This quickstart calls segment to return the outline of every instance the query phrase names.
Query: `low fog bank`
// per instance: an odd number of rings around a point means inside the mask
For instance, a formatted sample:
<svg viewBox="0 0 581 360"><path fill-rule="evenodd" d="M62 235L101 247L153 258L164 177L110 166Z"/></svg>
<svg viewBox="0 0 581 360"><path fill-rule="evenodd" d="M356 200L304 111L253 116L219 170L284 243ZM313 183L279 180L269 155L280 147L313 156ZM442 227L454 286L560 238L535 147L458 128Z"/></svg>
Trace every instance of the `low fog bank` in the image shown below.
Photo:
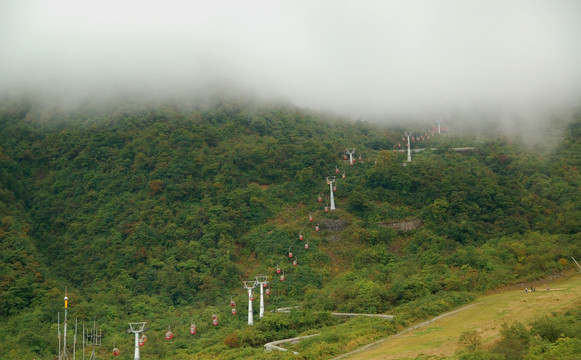
<svg viewBox="0 0 581 360"><path fill-rule="evenodd" d="M72 0L26 1L0 1L0 94L14 96L25 93L66 108L107 103L172 101L188 104L215 96L241 97L293 104L299 107L387 125L415 126L440 120L452 131L533 135L539 139L554 120L570 117L581 105L581 2L576 0L546 1L457 0L367 1L302 1L292 2L251 0L242 2L223 0L208 2L109 0L89 4Z"/></svg>

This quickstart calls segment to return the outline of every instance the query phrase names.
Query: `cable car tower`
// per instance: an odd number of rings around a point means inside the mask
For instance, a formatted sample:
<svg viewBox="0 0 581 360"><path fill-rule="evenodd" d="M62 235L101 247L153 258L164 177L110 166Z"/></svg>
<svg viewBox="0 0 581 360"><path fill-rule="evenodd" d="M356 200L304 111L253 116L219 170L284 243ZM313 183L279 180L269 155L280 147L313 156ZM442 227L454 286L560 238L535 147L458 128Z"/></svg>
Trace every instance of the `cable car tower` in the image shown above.
<svg viewBox="0 0 581 360"><path fill-rule="evenodd" d="M248 325L251 326L253 325L253 311L252 302L253 300L252 289L256 286L257 282L255 281L244 281L243 283L243 287L248 290Z"/></svg>
<svg viewBox="0 0 581 360"><path fill-rule="evenodd" d="M330 189L330 210L335 210L334 191L333 183L336 181L336 176L332 176L330 177L326 177L326 181L328 185L329 183Z"/></svg>
<svg viewBox="0 0 581 360"><path fill-rule="evenodd" d="M410 136L413 134L411 133L413 132L409 131L405 133L405 135L407 138L407 162L411 162L411 149Z"/></svg>
<svg viewBox="0 0 581 360"><path fill-rule="evenodd" d="M349 154L350 160L350 165L353 165L354 163L353 156L354 152L355 154L356 148L348 148L345 150L346 154Z"/></svg>
<svg viewBox="0 0 581 360"><path fill-rule="evenodd" d="M269 276L258 276L255 278L260 290L260 307L259 318L262 318L264 315L264 293L263 288L265 288L268 286L269 282L268 280Z"/></svg>
<svg viewBox="0 0 581 360"><path fill-rule="evenodd" d="M127 333L131 333L135 334L135 345L134 360L140 360L140 353L139 338L139 334L141 334L146 330L145 328L146 322L139 322L137 323L128 323L129 327L130 328L126 330Z"/></svg>

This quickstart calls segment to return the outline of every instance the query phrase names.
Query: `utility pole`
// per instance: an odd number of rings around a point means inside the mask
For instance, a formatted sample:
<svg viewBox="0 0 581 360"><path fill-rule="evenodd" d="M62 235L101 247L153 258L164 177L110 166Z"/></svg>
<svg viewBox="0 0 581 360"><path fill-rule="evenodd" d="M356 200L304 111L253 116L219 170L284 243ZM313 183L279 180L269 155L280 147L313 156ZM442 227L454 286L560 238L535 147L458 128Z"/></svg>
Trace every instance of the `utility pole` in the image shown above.
<svg viewBox="0 0 581 360"><path fill-rule="evenodd" d="M348 153L350 157L350 165L353 165L354 161L353 163L353 154L355 153L356 149L357 148L347 148L346 151L347 155Z"/></svg>
<svg viewBox="0 0 581 360"><path fill-rule="evenodd" d="M268 278L270 277L266 276L258 276L255 278L260 290L260 307L259 318L262 318L264 315L264 299L263 288L267 287L269 283Z"/></svg>
<svg viewBox="0 0 581 360"><path fill-rule="evenodd" d="M128 323L129 325L129 329L125 331L127 331L127 333L133 333L135 336L135 345L134 360L141 360L140 355L139 338L139 334L144 333L145 329L146 322L139 322L137 323Z"/></svg>
<svg viewBox="0 0 581 360"><path fill-rule="evenodd" d="M410 136L413 134L409 131L405 133L405 135L407 138L407 162L411 162L411 149Z"/></svg>
<svg viewBox="0 0 581 360"><path fill-rule="evenodd" d="M77 324L78 326L77 317L75 320L75 328L73 344L73 360L76 360L76 352L77 334Z"/></svg>
<svg viewBox="0 0 581 360"><path fill-rule="evenodd" d="M332 176L330 177L326 177L327 184L329 184L330 188L330 210L335 210L335 204L334 197L333 184L336 180L336 176Z"/></svg>
<svg viewBox="0 0 581 360"><path fill-rule="evenodd" d="M248 325L251 326L253 325L253 313L252 300L253 302L252 290L256 285L256 281L245 281L243 282L243 286L248 292Z"/></svg>
<svg viewBox="0 0 581 360"><path fill-rule="evenodd" d="M58 312L57 315L57 319L58 341L58 360L61 360L61 340L60 323L60 312Z"/></svg>
<svg viewBox="0 0 581 360"><path fill-rule="evenodd" d="M59 331L59 355L58 359L61 360L70 360L70 357L68 353L67 346L67 327L68 305L68 293L66 288L65 287L64 305L65 311L64 309L64 314L63 337L63 345L61 349L60 342L60 328Z"/></svg>
<svg viewBox="0 0 581 360"><path fill-rule="evenodd" d="M89 360L96 360L95 347L96 346L101 346L102 344L102 331L99 331L96 326L96 321L94 318L93 327L90 334L86 334L90 341L90 345L92 346L92 351Z"/></svg>

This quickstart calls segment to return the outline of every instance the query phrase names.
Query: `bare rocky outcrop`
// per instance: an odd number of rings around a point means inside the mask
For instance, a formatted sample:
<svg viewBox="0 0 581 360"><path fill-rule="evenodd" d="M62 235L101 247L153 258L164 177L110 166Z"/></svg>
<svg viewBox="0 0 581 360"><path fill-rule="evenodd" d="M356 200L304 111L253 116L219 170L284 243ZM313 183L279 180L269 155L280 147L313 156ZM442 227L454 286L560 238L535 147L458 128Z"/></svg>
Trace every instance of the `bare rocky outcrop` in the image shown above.
<svg viewBox="0 0 581 360"><path fill-rule="evenodd" d="M420 228L423 224L422 219L418 218L410 219L397 220L381 223L378 225L391 228L397 231L409 231L414 230Z"/></svg>

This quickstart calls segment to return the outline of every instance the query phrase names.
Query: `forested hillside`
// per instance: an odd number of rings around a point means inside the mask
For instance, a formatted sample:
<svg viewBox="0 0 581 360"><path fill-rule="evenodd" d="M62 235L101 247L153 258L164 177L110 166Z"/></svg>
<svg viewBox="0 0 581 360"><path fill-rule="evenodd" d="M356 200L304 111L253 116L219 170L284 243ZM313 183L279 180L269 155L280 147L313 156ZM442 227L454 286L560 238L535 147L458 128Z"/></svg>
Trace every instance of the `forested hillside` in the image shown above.
<svg viewBox="0 0 581 360"><path fill-rule="evenodd" d="M105 334L99 356L110 359L113 342L122 350L119 359L132 359L133 338L125 332L128 322L147 321L149 341L142 349L143 359L242 358L279 358L292 355L263 353L264 342L321 331L300 353L306 358L328 358L395 331L412 321L435 315L471 301L477 294L503 285L528 282L575 267L570 256L581 256L581 195L579 191L581 159L581 116L569 124L551 152L539 152L512 138L478 138L460 134L444 136L428 133L421 127L410 129L418 136L411 148L436 148L413 154L411 162L402 167L407 155L394 151L405 147L401 129L383 127L279 104L267 104L249 100L218 97L188 107L181 103L87 105L71 111L44 105L29 98L0 100L0 346L3 359L54 359L58 352L57 319L66 287L70 298L69 331L73 320L89 324L95 319ZM240 282L269 274L271 294L266 298L267 310L285 306L300 306L292 314L268 313L252 327L247 327L247 295ZM330 311L395 314L396 320L336 318ZM336 210L325 212L331 190L324 178L334 176ZM356 148L354 165L344 158L346 148ZM393 229L396 221L420 224L409 229ZM162 337L169 325L177 336L169 342ZM187 333L192 320L199 326L195 336ZM475 147L476 151L456 152L454 147ZM231 314L230 298L238 304L236 316ZM211 326L211 314L219 316L220 326ZM280 282L277 266L286 279Z"/></svg>

